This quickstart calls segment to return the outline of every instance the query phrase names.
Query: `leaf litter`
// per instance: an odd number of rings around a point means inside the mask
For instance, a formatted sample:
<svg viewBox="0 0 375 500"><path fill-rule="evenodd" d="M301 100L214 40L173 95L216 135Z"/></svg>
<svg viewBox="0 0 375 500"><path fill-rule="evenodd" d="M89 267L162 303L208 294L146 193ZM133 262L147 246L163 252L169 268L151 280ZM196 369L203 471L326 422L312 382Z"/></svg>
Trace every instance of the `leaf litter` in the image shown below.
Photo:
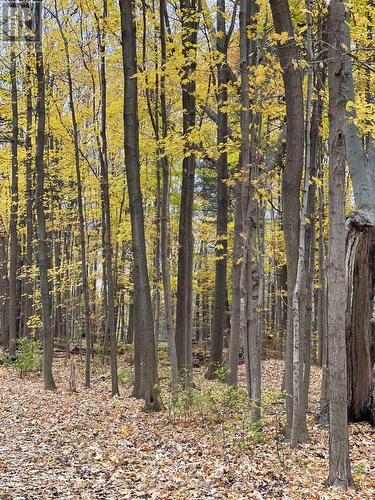
<svg viewBox="0 0 375 500"><path fill-rule="evenodd" d="M328 431L318 426L315 417L318 411L320 384L320 369L312 369L310 403L308 417L310 442L292 451L280 438L278 427L272 411L265 415L261 438L242 447L234 446L230 433L221 436L219 426L206 426L200 419L170 419L167 410L152 415L142 411L142 402L131 397L129 387L122 387L121 396L111 398L108 377L93 375L92 389L83 389L83 364L78 362L78 393L68 393L68 369L60 359L55 362L55 375L58 386L57 392L44 392L41 378L36 375L21 379L15 370L4 366L0 366L0 500L24 500L57 498L74 500L79 499L230 499L347 499L375 499L375 429L364 423L350 425L350 439L352 468L357 488L346 493L326 489L324 483L328 476ZM278 390L284 364L277 359L263 362L263 389ZM240 382L244 383L243 365L240 369Z"/></svg>

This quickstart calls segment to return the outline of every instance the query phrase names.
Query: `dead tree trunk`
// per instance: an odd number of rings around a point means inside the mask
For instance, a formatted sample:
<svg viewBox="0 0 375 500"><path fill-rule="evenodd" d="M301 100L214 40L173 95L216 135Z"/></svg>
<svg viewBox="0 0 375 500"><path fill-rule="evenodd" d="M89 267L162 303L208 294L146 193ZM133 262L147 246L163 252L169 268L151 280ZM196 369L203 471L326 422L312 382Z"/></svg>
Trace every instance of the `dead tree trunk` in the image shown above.
<svg viewBox="0 0 375 500"><path fill-rule="evenodd" d="M354 421L365 420L375 426L375 344L374 291L375 269L374 263L375 249L375 180L374 139L370 136L366 142L367 150L363 147L359 131L353 120L356 116L355 107L348 112L347 137L347 158L351 176L354 196L357 212L350 215L348 222L347 252L346 256L347 270L347 300L346 323L348 386L348 415L350 420ZM351 56L344 56L345 66L346 99L355 102L355 97ZM350 29L349 24L345 22L344 33L344 44L350 48Z"/></svg>
<svg viewBox="0 0 375 500"><path fill-rule="evenodd" d="M351 421L367 421L375 426L375 316L374 303L375 281L375 230L373 226L360 223L352 217L349 227L350 231L347 240L347 252L346 256L347 268L347 292L346 327L348 386L348 416Z"/></svg>

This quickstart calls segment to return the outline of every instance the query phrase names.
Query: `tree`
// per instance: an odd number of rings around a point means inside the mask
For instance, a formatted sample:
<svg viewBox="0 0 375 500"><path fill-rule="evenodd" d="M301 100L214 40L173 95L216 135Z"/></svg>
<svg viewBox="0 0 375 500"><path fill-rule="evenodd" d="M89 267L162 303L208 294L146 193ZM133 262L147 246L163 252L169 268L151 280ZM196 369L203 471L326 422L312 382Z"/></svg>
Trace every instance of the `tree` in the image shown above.
<svg viewBox="0 0 375 500"><path fill-rule="evenodd" d="M172 392L176 389L178 381L178 370L175 337L175 332L173 326L173 314L170 283L169 250L169 196L170 168L168 158L163 153L161 158L162 168L162 190L161 213L161 262L164 298L165 320L171 364L171 380ZM166 41L165 18L167 14L165 0L160 0L160 37L161 59L160 96L160 109L162 125L162 136L165 141L168 135L168 124L166 95L165 66L167 58L166 45Z"/></svg>
<svg viewBox="0 0 375 500"><path fill-rule="evenodd" d="M214 308L209 369L206 374L206 378L211 379L215 377L215 372L222 364L223 341L225 324L226 308L227 239L228 211L228 187L226 181L228 177L228 166L226 146L228 135L228 113L222 109L227 105L228 93L226 88L228 79L227 64L227 51L229 43L229 38L226 30L225 13L225 0L217 0L217 14L216 49L221 56L217 68L217 82L218 86L217 101L217 141L219 157L216 162L217 178L217 217L216 221L217 239L215 248L216 252L215 275Z"/></svg>
<svg viewBox="0 0 375 500"><path fill-rule="evenodd" d="M8 261L7 256L8 240L8 236L6 232L2 218L0 218L0 260L1 264L0 269L0 323L1 338L2 344L4 351L8 346L9 341L8 332L9 332L8 327L9 312L7 307L8 303L8 286L7 263Z"/></svg>
<svg viewBox="0 0 375 500"><path fill-rule="evenodd" d="M38 246L37 261L39 270L42 313L43 335L43 368L44 386L46 390L55 390L56 386L54 380L52 371L53 353L53 335L51 325L51 294L49 278L48 274L50 266L50 261L47 246L46 219L44 203L45 189L45 173L44 158L45 136L45 79L43 49L41 40L36 40L35 45L37 90L36 112L37 118L36 150L35 155L36 186L35 201L37 220ZM37 13L35 17L36 26L41 25L40 13Z"/></svg>
<svg viewBox="0 0 375 500"><path fill-rule="evenodd" d="M107 317L106 326L110 340L111 368L112 395L119 394L117 366L117 342L115 322L115 289L113 271L113 250L111 238L111 215L110 204L109 181L108 151L107 140L107 89L106 66L106 39L105 34L108 10L107 5L107 0L103 0L103 7L102 18L103 26L101 30L98 28L100 59L100 84L101 106L101 126L100 133L101 141L99 145L99 154L101 169L101 182L102 200L104 256L104 260L106 279L106 285L103 292L106 293L106 315Z"/></svg>
<svg viewBox="0 0 375 500"><path fill-rule="evenodd" d="M373 306L374 295L375 209L375 180L374 176L375 162L375 150L374 139L370 131L367 136L363 147L359 129L356 123L356 108L352 60L351 54L346 54L344 58L345 78L345 100L352 105L347 111L347 130L346 139L347 159L352 181L353 191L356 211L350 214L348 221L349 230L346 249L347 275L346 333L348 370L348 410L349 418L353 421L366 420L375 426L375 376L373 368L375 363L374 313ZM347 48L351 46L349 20L345 21L344 27L343 42Z"/></svg>
<svg viewBox="0 0 375 500"><path fill-rule="evenodd" d="M288 42L278 44L278 54L281 66L285 92L286 116L287 135L286 140L286 154L285 165L282 178L282 193L283 227L285 239L285 247L287 266L288 310L286 343L285 352L285 389L288 395L286 400L287 412L287 423L285 433L289 437L292 429L293 415L293 344L292 296L296 280L298 257L300 217L300 190L304 151L304 114L301 70L298 65L299 55L297 45L295 41L288 0L270 0L276 34L288 33Z"/></svg>
<svg viewBox="0 0 375 500"><path fill-rule="evenodd" d="M12 164L11 187L11 209L9 233L10 238L9 261L9 298L8 302L9 314L9 352L10 356L14 356L16 351L16 346L18 331L17 310L18 312L17 297L17 275L19 251L17 228L18 212L18 141L19 134L18 115L18 97L17 84L16 61L16 56L13 46L10 55L11 60L10 65L12 111Z"/></svg>
<svg viewBox="0 0 375 500"><path fill-rule="evenodd" d="M32 165L33 161L32 154L32 137L33 115L33 108L32 87L30 61L32 54L29 47L27 54L27 60L25 70L26 98L27 102L26 107L26 126L25 147L26 151L25 168L25 178L26 188L25 192L26 200L26 263L30 271L33 264L33 246L34 234L33 211L33 172ZM24 306L24 331L26 335L30 334L31 328L27 325L33 312L33 284L30 276L26 281L24 288L25 299Z"/></svg>
<svg viewBox="0 0 375 500"><path fill-rule="evenodd" d="M256 261L257 226L259 219L259 208L255 193L255 183L259 173L256 150L257 145L256 134L259 116L251 112L250 106L249 67L253 67L256 63L256 47L254 42L250 40L248 31L256 13L256 4L251 0L243 0L240 4L240 62L241 84L241 173L246 178L241 187L241 204L243 232L240 236L243 240L242 247L242 257L240 283L241 304L240 315L240 329L244 344L244 348L248 394L252 402L252 421L256 423L260 418L261 374L260 343L257 315L257 299L259 280Z"/></svg>
<svg viewBox="0 0 375 500"><path fill-rule="evenodd" d="M343 55L345 12L345 4L339 0L332 0L329 7L329 20L330 24L328 57L329 111L329 229L328 252L328 339L329 367L329 449L330 453L328 485L344 490L353 485L349 460L349 446L347 416L347 386L345 326L345 187L346 141L345 106L345 69Z"/></svg>
<svg viewBox="0 0 375 500"><path fill-rule="evenodd" d="M193 236L192 227L194 187L196 160L194 152L194 146L189 139L189 135L195 126L196 114L196 85L194 72L196 67L196 60L195 60L200 7L196 0L180 0L182 40L182 52L184 60L181 78L183 121L182 133L185 141L185 147L182 165L181 205L180 212L178 241L179 245L178 254L177 296L176 313L176 326L175 331L177 362L179 372L186 376L186 383L190 382L192 369L192 302Z"/></svg>
<svg viewBox="0 0 375 500"><path fill-rule="evenodd" d="M87 274L86 244L85 233L85 223L83 202L82 183L81 174L79 133L74 99L72 73L71 72L71 63L68 40L64 32L64 29L60 19L56 0L55 1L55 14L59 29L63 42L66 61L66 69L68 82L69 96L69 104L71 115L73 131L74 153L77 188L77 197L79 224L81 259L82 290L84 305L84 319L86 343L86 361L85 384L88 389L90 387L91 367L91 334L90 315L89 288Z"/></svg>
<svg viewBox="0 0 375 500"><path fill-rule="evenodd" d="M137 85L136 32L134 18L134 0L120 0L122 47L124 75L124 139L126 174L127 179L131 221L134 269L134 316L137 327L135 335L140 337L135 344L135 349L140 351L139 356L141 363L141 379L135 381L138 396L143 393L146 411L156 411L160 409L153 321L145 242L143 205L140 182L139 136Z"/></svg>

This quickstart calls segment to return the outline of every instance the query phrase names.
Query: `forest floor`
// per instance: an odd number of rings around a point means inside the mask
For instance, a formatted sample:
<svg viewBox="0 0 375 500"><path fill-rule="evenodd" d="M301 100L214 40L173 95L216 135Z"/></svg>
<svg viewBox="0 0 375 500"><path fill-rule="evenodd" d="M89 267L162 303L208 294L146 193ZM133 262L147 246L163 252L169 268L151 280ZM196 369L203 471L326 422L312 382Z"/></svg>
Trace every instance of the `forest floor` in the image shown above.
<svg viewBox="0 0 375 500"><path fill-rule="evenodd" d="M263 366L263 389L270 394L261 429L249 428L244 409L236 409L237 402L223 402L219 397L226 392L220 384L203 381L202 369L197 369L197 383L213 388L211 398L219 416L213 417L212 409L180 401L178 409L166 400L164 412L149 414L142 412L142 402L130 397L130 385L122 384L120 397L111 398L108 369L95 367L92 389L83 389L83 363L76 355L78 393L69 393L69 367L60 359L55 362L55 375L58 387L56 393L44 392L40 375L31 375L21 379L18 372L4 365L0 367L0 500L57 498L68 499L203 499L292 498L317 499L340 498L375 499L375 431L366 424L350 425L351 461L357 489L346 494L324 488L328 472L328 434L315 423L318 406L320 378L319 369L312 369L311 400L309 415L310 443L292 450L278 438L283 409L272 394L280 385L284 363L278 360L264 361ZM244 366L239 370L243 382Z"/></svg>

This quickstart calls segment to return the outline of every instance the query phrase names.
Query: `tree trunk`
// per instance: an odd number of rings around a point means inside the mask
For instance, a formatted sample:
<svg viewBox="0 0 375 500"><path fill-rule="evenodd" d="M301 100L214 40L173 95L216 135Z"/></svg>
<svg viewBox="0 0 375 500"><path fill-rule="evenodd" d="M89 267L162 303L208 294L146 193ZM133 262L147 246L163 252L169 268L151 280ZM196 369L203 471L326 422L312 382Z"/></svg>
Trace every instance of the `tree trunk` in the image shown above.
<svg viewBox="0 0 375 500"><path fill-rule="evenodd" d="M99 40L100 62L100 84L101 106L101 125L100 134L101 142L99 150L99 154L101 167L101 184L103 208L102 207L103 220L104 264L106 271L107 330L110 341L111 375L112 395L119 395L117 364L117 340L115 324L115 289L112 263L113 261L113 250L111 238L111 217L110 204L109 181L109 172L107 146L107 94L106 71L106 45L105 34L107 14L107 0L103 0L103 27L100 33Z"/></svg>
<svg viewBox="0 0 375 500"><path fill-rule="evenodd" d="M291 433L291 448L296 447L298 443L307 442L309 438L307 427L306 417L311 356L311 336L307 336L307 330L310 326L311 320L307 324L307 303L312 301L311 291L312 287L310 278L314 279L309 272L313 219L315 214L312 210L315 204L315 191L313 190L314 182L310 186L310 176L313 176L311 153L311 128L313 85L313 70L312 63L313 59L312 46L312 20L310 0L306 0L307 30L306 41L308 62L306 110L304 187L300 221L298 259L296 280L293 293L292 305L293 323L293 417Z"/></svg>
<svg viewBox="0 0 375 500"><path fill-rule="evenodd" d="M292 374L293 360L293 337L292 298L297 272L300 218L300 194L304 149L304 120L302 82L301 69L294 63L300 58L294 36L288 0L270 0L271 9L276 33L288 32L290 38L287 43L278 46L278 54L283 72L283 77L285 93L287 134L286 141L286 160L282 180L283 227L285 240L287 271L288 304L287 315L287 327L285 353L285 389L288 395L286 399L287 419L285 434L290 436L293 418L293 378Z"/></svg>
<svg viewBox="0 0 375 500"><path fill-rule="evenodd" d="M33 263L33 243L34 235L33 212L33 184L32 161L32 135L33 117L32 94L31 70L28 62L25 69L26 97L27 106L26 113L26 126L25 147L26 151L25 168L25 176L26 188L25 192L26 204L26 258L25 263L29 271ZM25 281L24 292L25 296L24 315L24 334L27 336L30 332L28 322L33 312L33 283L28 271ZM28 52L28 58L32 55Z"/></svg>
<svg viewBox="0 0 375 500"><path fill-rule="evenodd" d="M171 367L171 381L172 391L176 391L178 380L178 370L176 349L175 336L173 325L173 315L170 284L169 251L169 173L170 171L168 159L164 156L162 158L162 189L161 212L161 239L160 243L161 247L161 262L164 299L165 320L170 357ZM166 53L165 22L166 5L165 0L160 0L160 34L161 56L160 99L160 104L162 127L162 137L166 140L168 133L168 127L166 97L165 82L165 66L167 54Z"/></svg>
<svg viewBox="0 0 375 500"><path fill-rule="evenodd" d="M195 54L192 59L191 51L196 51L199 8L195 0L180 0L180 6L182 14L182 51L184 59L184 65L182 71L182 84L183 128L182 132L185 139L185 151L182 167L181 207L180 212L178 243L179 241L178 258L176 320L175 334L178 369L186 383L190 384L192 373L192 274L193 252L193 237L192 226L195 171L196 161L194 151L194 144L190 143L187 136L195 126L196 112L196 99L195 95L196 85L194 73L196 66Z"/></svg>
<svg viewBox="0 0 375 500"><path fill-rule="evenodd" d="M240 323L241 301L241 279L242 231L243 231L242 216L241 186L239 183L235 189L235 195L234 234L233 252L232 275L232 292L231 315L231 322L229 343L228 356L228 368L229 372L227 376L227 383L236 387L238 382L238 363L240 344Z"/></svg>
<svg viewBox="0 0 375 500"><path fill-rule="evenodd" d="M328 338L329 368L329 472L328 485L336 487L343 491L353 485L349 459L349 446L347 416L347 369L345 333L345 305L346 299L345 288L345 174L346 152L345 100L344 63L342 54L344 43L343 31L345 20L345 6L341 0L332 0L329 7L329 20L330 24L328 57L329 107L329 234L328 257Z"/></svg>
<svg viewBox="0 0 375 500"><path fill-rule="evenodd" d="M128 312L128 319L127 334L126 341L127 343L132 345L134 340L134 307L133 298L132 296L132 301L129 305Z"/></svg>
<svg viewBox="0 0 375 500"><path fill-rule="evenodd" d="M145 240L144 218L140 180L138 108L137 91L137 82L136 35L134 11L134 0L120 0L122 43L124 75L124 127L125 133L124 137L125 159L131 220L134 268L134 279L135 323L138 324L137 333L140 337L140 342L135 344L135 349L140 349L141 353L142 373L142 380L137 382L140 386L144 395L146 411L160 410L157 369L157 364L154 337L153 319L147 263Z"/></svg>
<svg viewBox="0 0 375 500"><path fill-rule="evenodd" d="M221 109L226 106L228 97L227 87L227 63L226 54L228 45L227 40L225 17L225 0L217 0L217 31L216 48L222 57L217 68L217 77L218 91L217 100L218 104L217 119L217 144L220 155L216 163L217 177L217 216L216 227L217 237L215 249L215 285L213 326L211 339L210 362L205 378L211 379L215 377L215 371L222 365L223 340L225 327L226 297L227 246L228 202L228 188L225 181L228 176L226 144L228 135L228 113Z"/></svg>
<svg viewBox="0 0 375 500"><path fill-rule="evenodd" d="M7 267L8 257L7 259L8 237L2 220L0 217L0 333L2 345L4 351L8 348L9 342L9 338L8 321L9 317L8 304L8 278Z"/></svg>
<svg viewBox="0 0 375 500"><path fill-rule="evenodd" d="M11 53L10 72L11 83L12 133L12 148L11 146L12 158L11 187L11 206L9 236L10 240L9 259L9 288L8 293L9 297L8 301L9 315L9 352L10 356L14 356L16 352L16 347L18 331L17 318L17 312L18 308L17 301L17 287L18 249L18 236L17 232L18 210L18 137L19 133L18 116L18 99L17 84L16 61L16 54L12 47Z"/></svg>
<svg viewBox="0 0 375 500"><path fill-rule="evenodd" d="M43 337L43 368L44 386L46 390L55 390L56 386L54 380L52 371L53 353L53 338L51 324L51 294L48 273L50 266L50 262L47 247L46 220L44 204L45 188L44 154L45 140L45 80L42 41L35 42L36 62L37 90L37 96L36 113L38 122L37 124L35 166L36 172L36 184L35 203L37 218L38 246L37 262L39 268L42 311ZM42 21L37 18L38 25Z"/></svg>
<svg viewBox="0 0 375 500"><path fill-rule="evenodd" d="M82 185L79 146L79 133L74 100L73 83L71 69L71 65L68 40L65 35L64 30L59 17L57 4L55 0L55 10L56 18L61 36L63 41L66 61L66 68L68 81L69 99L69 103L71 114L73 130L74 153L77 189L77 197L80 241L81 261L81 272L83 300L86 347L85 387L90 388L91 365L91 337L90 314L89 289L87 274L86 245Z"/></svg>
<svg viewBox="0 0 375 500"><path fill-rule="evenodd" d="M368 421L375 427L375 319L374 315L375 253L375 230L373 226L365 225L356 225L355 221L350 221L350 232L347 239L347 262L348 280L347 287L348 297L346 309L346 331L348 370L348 416L351 421Z"/></svg>
<svg viewBox="0 0 375 500"><path fill-rule="evenodd" d="M241 174L247 176L247 181L242 184L242 194L243 246L241 276L241 333L244 343L246 372L248 395L252 402L251 414L253 423L260 419L260 401L261 389L259 333L257 315L259 279L258 275L256 250L257 242L257 228L259 217L259 211L258 202L255 197L255 192L253 182L258 176L257 154L256 155L257 141L256 132L259 126L258 115L252 115L250 111L249 86L249 67L255 64L256 56L256 44L249 40L248 32L250 24L254 19L256 12L256 3L252 0L241 0L240 5L240 62L241 84ZM250 142L250 124L251 120L251 138Z"/></svg>
<svg viewBox="0 0 375 500"><path fill-rule="evenodd" d="M359 131L355 123L356 113L354 106L347 114L347 158L352 180L354 198L357 211L349 216L346 262L347 266L348 284L346 326L348 373L348 416L352 421L365 420L375 426L375 354L374 315L374 281L375 277L374 262L375 194L375 177L374 139L370 136L366 137L367 152L363 146ZM355 95L351 55L345 55L345 98L355 103ZM350 48L350 27L347 19L344 28L344 44Z"/></svg>

